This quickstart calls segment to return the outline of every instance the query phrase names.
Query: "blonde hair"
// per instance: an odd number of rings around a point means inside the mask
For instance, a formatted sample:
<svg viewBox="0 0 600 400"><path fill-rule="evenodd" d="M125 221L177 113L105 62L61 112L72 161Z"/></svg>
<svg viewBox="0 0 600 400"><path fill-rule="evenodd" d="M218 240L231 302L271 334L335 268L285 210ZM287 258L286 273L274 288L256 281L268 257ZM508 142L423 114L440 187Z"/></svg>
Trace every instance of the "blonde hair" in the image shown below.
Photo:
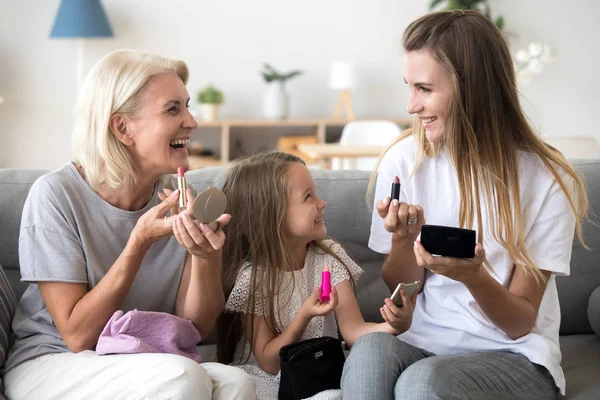
<svg viewBox="0 0 600 400"><path fill-rule="evenodd" d="M109 126L112 115L119 114L129 118L137 116L143 106L143 90L155 76L173 71L186 85L189 75L188 66L182 61L169 59L152 53L133 50L118 50L103 57L91 70L86 78L75 107L75 124L72 140L72 149L74 156L74 162L82 166L89 184L95 189L104 184L114 189L123 184L132 185L137 183L137 171L132 157L127 148L114 136Z"/></svg>
<svg viewBox="0 0 600 400"><path fill-rule="evenodd" d="M275 319L275 310L283 305L274 302L276 295L281 292L282 272L295 270L288 251L289 247L285 230L285 221L289 189L288 172L291 165L295 163L305 164L303 160L291 154L275 151L234 160L230 168L222 189L228 200L227 210L233 217L230 223L224 227L227 238L223 250L223 277L222 281L226 299L230 295L241 270L250 262L251 268L249 297L244 315L249 318L251 329L245 333L252 350L253 344L253 319L256 314L255 302L259 299L262 303L262 307L267 325L274 334L279 335L281 323ZM218 357L220 362L230 363L233 359L233 352L242 336L244 323L240 315L224 314L219 319ZM347 267L323 240L316 240L309 244L314 250L326 252L335 257L343 266Z"/></svg>
<svg viewBox="0 0 600 400"><path fill-rule="evenodd" d="M543 142L531 126L520 105L513 63L506 42L494 24L482 13L472 10L435 12L421 17L409 25L403 36L403 47L406 52L426 50L448 71L452 81L453 91L444 138L436 143L428 142L422 122L416 117L412 127L397 139L391 146L409 136L414 135L417 149L415 170L424 157L433 157L445 148L449 154L459 179L460 206L459 219L461 227L472 228L476 216L478 223L478 242L483 243L481 194L485 196L490 230L495 238L507 251L517 267L522 267L527 274L541 281L543 276L526 249L519 185L518 150L536 154L563 190L577 219L576 230L579 239L583 244L582 221L589 207L583 180L559 151ZM564 170L572 182L566 183L559 175L559 169ZM375 178L373 175L370 185L371 190Z"/></svg>

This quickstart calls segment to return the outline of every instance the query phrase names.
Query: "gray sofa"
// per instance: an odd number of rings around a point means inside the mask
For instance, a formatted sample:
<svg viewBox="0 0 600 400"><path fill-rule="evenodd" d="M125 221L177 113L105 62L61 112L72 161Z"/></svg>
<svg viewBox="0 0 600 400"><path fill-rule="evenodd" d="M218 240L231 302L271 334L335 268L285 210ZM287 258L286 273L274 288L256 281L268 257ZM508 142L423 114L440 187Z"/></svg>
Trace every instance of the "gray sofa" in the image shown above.
<svg viewBox="0 0 600 400"><path fill-rule="evenodd" d="M600 399L600 337L593 333L587 314L588 304L592 292L600 286L600 267L599 262L600 228L588 222L585 226L585 237L592 250L585 250L578 242L574 242L570 277L561 277L557 279L562 315L560 340L563 354L563 366L567 381L567 399ZM367 248L370 223L370 212L367 206L365 196L370 174L364 171L333 171L314 169L313 173L318 187L319 195L328 202L325 219L330 235L340 241L366 272L357 285L357 294L360 307L366 319L373 321L380 320L378 309L383 300L389 293L381 278L380 271L383 257ZM4 268L15 292L19 298L27 286L19 281L18 242L20 218L24 201L31 185L44 171L15 169L0 169L0 263ZM600 213L600 160L575 162L586 178L592 210ZM209 185L221 186L224 174L224 168L215 167L191 171L186 174L188 181L200 190ZM215 353L210 337L202 347L202 352L208 359Z"/></svg>

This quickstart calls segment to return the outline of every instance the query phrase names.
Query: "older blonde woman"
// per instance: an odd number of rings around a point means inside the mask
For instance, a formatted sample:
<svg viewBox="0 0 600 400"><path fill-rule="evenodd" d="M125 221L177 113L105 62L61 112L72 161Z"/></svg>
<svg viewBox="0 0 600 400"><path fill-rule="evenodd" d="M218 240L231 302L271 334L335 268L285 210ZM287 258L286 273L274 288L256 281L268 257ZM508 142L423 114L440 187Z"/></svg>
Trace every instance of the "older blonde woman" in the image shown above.
<svg viewBox="0 0 600 400"><path fill-rule="evenodd" d="M199 364L188 358L170 354L128 354L101 356L93 352L103 328L116 310L137 310L169 313L192 321L202 337L208 335L225 304L221 285L221 250L225 237L222 231L213 232L192 222L188 212L168 213L177 203L178 191L160 201L164 186L161 177L188 166L186 145L196 122L187 109L189 98L186 88L188 69L184 62L171 60L153 54L130 50L112 52L98 62L87 78L76 107L76 121L73 139L75 161L42 177L33 185L23 211L19 250L22 279L31 283L21 300L13 324L17 339L10 351L6 365L5 392L11 399L68 398L119 398L220 399L253 398L254 388L248 376L239 369L215 363ZM223 214L218 221L225 225L231 216Z"/></svg>

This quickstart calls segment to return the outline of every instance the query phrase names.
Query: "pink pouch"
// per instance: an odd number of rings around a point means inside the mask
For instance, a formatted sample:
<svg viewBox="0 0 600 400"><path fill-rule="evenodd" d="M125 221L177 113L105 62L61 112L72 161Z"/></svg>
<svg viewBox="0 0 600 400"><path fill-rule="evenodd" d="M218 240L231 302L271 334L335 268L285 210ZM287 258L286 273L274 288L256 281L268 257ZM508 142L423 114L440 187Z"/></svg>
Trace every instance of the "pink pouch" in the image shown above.
<svg viewBox="0 0 600 400"><path fill-rule="evenodd" d="M200 363L203 359L197 352L196 346L202 337L192 322L168 313L132 310L125 314L119 309L113 315L104 328L99 338L96 348L98 354L164 353L176 354L190 358Z"/></svg>

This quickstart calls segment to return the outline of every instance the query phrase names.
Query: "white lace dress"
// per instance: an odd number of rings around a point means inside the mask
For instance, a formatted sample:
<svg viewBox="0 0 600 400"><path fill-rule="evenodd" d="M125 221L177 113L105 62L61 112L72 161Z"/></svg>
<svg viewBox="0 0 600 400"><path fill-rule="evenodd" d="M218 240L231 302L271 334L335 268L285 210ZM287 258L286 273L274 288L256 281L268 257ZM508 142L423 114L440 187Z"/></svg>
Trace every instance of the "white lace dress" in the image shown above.
<svg viewBox="0 0 600 400"><path fill-rule="evenodd" d="M314 288L320 286L323 267L329 265L331 272L331 279L332 287L349 278L348 269L356 283L364 271L346 254L339 244L332 241L324 241L327 246L332 245L332 249L336 254L347 266L348 270L331 255L318 248L309 247L303 269L285 273L283 289L276 301L276 320L282 325L278 328L283 331L290 323L306 299L311 295ZM279 375L272 375L267 373L260 368L252 353L245 365L236 365L247 372L254 380L257 391L257 399L264 400L278 399ZM250 264L240 272L225 306L225 312L245 312L249 296L251 269ZM325 336L338 337L338 331L334 312L326 316L312 318L304 332L301 340ZM342 399L341 390L327 390L312 396L310 400L327 400ZM234 357L234 363L246 359L245 355L249 353L249 343L243 338L237 345ZM255 303L257 315L264 315L261 301L257 298ZM292 288L290 283L293 275L295 284Z"/></svg>

